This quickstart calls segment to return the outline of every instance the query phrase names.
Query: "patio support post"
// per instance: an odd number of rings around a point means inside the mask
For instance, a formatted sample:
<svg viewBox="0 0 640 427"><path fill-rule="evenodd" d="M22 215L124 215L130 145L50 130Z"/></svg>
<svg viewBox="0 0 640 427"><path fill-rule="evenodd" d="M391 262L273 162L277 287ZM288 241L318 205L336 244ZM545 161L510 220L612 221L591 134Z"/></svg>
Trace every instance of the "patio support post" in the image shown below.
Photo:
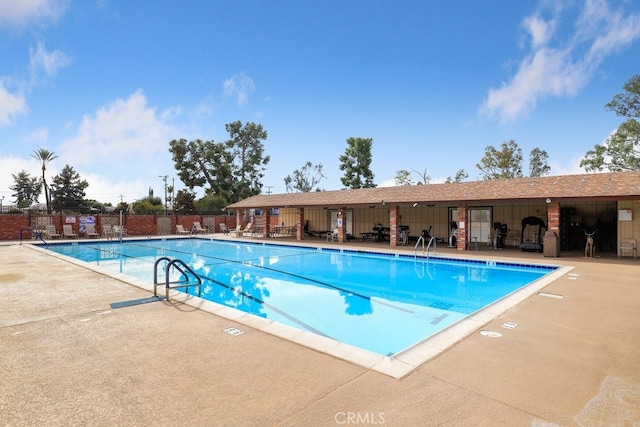
<svg viewBox="0 0 640 427"><path fill-rule="evenodd" d="M243 233L242 232L243 218L244 214L242 209L237 209L236 212L236 236L238 237L242 237Z"/></svg>
<svg viewBox="0 0 640 427"><path fill-rule="evenodd" d="M270 208L263 208L264 226L264 237L266 238L271 237L271 233L270 230L271 226L270 222L271 214L270 216L271 210Z"/></svg>
<svg viewBox="0 0 640 427"><path fill-rule="evenodd" d="M342 243L346 241L346 237L347 223L346 225L347 218L346 211L346 207L343 207L339 209L338 214L338 218L343 220L342 221L338 223L338 243Z"/></svg>
<svg viewBox="0 0 640 427"><path fill-rule="evenodd" d="M389 211L390 219L390 247L394 247L398 246L398 235L397 231L398 227L398 220L400 216L399 211L399 205L395 205L390 207Z"/></svg>
<svg viewBox="0 0 640 427"><path fill-rule="evenodd" d="M304 208L299 208L297 209L296 218L296 240L304 240Z"/></svg>
<svg viewBox="0 0 640 427"><path fill-rule="evenodd" d="M468 221L468 205L458 205L458 213L457 222L458 226L457 233L457 249L465 251L468 247L468 243L467 230L469 224Z"/></svg>

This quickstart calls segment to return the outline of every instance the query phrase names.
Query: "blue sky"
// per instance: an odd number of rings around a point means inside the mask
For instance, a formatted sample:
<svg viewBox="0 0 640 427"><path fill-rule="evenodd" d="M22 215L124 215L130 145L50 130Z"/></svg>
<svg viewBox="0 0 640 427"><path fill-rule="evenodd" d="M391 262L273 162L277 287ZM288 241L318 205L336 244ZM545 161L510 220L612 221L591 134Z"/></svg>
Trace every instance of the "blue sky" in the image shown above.
<svg viewBox="0 0 640 427"><path fill-rule="evenodd" d="M12 175L23 170L40 177L40 165L30 155L43 147L59 156L47 168L48 181L68 163L88 182L87 197L104 202L134 201L146 196L150 187L162 197L164 174L182 190L168 150L170 140L178 138L224 141L228 138L224 124L236 121L260 123L268 133L264 152L271 157L263 182L265 192L285 193L284 178L307 163L322 164L327 177L319 185L326 190L341 189L339 159L349 137L373 138L372 167L377 185L391 185L398 169L427 173L435 184L465 168L470 180L481 179L477 166L488 144L496 147L513 138L524 151L526 174L529 151L535 147L548 151L552 175L584 172L577 166L588 150L601 143L624 120L603 107L640 68L640 3L634 0L532 1L411 0L403 1L361 0L198 1L156 0L0 0L0 196L11 202Z"/></svg>

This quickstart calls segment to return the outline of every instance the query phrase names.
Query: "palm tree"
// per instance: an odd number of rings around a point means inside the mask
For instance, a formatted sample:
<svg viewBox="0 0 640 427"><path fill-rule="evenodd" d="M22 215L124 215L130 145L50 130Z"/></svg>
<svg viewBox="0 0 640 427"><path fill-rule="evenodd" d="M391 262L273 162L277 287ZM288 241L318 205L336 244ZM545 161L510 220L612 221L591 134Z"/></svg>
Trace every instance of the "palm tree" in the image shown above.
<svg viewBox="0 0 640 427"><path fill-rule="evenodd" d="M32 155L33 158L37 160L42 161L42 183L44 187L45 198L46 200L47 213L51 215L51 204L50 195L48 189L45 176L46 166L47 163L57 158L55 154L45 149L40 149L35 151Z"/></svg>

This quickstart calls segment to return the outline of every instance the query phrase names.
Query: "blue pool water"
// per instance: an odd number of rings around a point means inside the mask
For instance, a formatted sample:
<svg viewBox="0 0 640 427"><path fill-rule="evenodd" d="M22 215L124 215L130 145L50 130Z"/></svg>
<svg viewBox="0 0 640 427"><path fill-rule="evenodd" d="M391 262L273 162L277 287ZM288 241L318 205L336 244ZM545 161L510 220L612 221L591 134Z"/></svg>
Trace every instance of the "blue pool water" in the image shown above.
<svg viewBox="0 0 640 427"><path fill-rule="evenodd" d="M154 262L161 257L178 258L187 263L203 280L201 297L253 314L338 340L383 355L392 355L434 334L553 271L556 267L471 260L458 260L432 257L428 259L411 255L379 254L357 251L308 248L294 246L195 239L161 239L118 242L94 242L48 245L50 250L97 265L108 271L123 273L153 283ZM197 288L190 288L189 293L196 294Z"/></svg>

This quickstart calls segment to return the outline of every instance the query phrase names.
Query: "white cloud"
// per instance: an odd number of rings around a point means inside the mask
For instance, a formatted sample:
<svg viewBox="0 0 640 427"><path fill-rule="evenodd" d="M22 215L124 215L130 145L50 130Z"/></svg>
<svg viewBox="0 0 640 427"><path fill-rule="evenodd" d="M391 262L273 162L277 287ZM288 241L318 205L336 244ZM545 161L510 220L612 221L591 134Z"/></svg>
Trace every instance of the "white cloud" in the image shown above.
<svg viewBox="0 0 640 427"><path fill-rule="evenodd" d="M141 91L137 91L126 99L118 99L110 104L100 108L94 115L85 115L78 129L77 135L61 144L59 150L67 163L75 165L86 165L96 162L116 162L124 157L129 158L139 158L140 162L144 162L159 151L166 152L171 130L169 125L163 121L162 114L158 115L155 108L148 106L145 96Z"/></svg>
<svg viewBox="0 0 640 427"><path fill-rule="evenodd" d="M5 88L2 80L0 80L0 127L10 125L17 116L26 113L28 109L25 97L21 94L12 94Z"/></svg>
<svg viewBox="0 0 640 427"><path fill-rule="evenodd" d="M580 12L580 16L573 29L573 34L563 35L564 43L557 46L552 45L556 28L555 22L561 21L565 10L557 9L552 12L553 17L545 21L538 12L524 19L522 26L531 36L531 50L521 61L515 74L499 88L491 88L479 111L486 117L496 119L502 123L511 122L530 113L541 99L551 96L575 95L587 84L598 67L606 57L619 51L640 38L640 14L630 15L622 10L612 11L606 0L587 0Z"/></svg>
<svg viewBox="0 0 640 427"><path fill-rule="evenodd" d="M224 81L223 84L223 91L226 96L235 97L238 106L243 106L247 101L249 96L255 89L255 85L252 79L242 72Z"/></svg>
<svg viewBox="0 0 640 427"><path fill-rule="evenodd" d="M42 68L47 76L54 76L58 70L67 66L71 61L69 57L60 50L55 50L51 52L47 52L42 42L38 44L36 49L30 48L30 69L32 74L36 74Z"/></svg>
<svg viewBox="0 0 640 427"><path fill-rule="evenodd" d="M57 22L66 11L70 2L69 0L0 0L0 27L23 27L33 23L41 24L51 22Z"/></svg>

